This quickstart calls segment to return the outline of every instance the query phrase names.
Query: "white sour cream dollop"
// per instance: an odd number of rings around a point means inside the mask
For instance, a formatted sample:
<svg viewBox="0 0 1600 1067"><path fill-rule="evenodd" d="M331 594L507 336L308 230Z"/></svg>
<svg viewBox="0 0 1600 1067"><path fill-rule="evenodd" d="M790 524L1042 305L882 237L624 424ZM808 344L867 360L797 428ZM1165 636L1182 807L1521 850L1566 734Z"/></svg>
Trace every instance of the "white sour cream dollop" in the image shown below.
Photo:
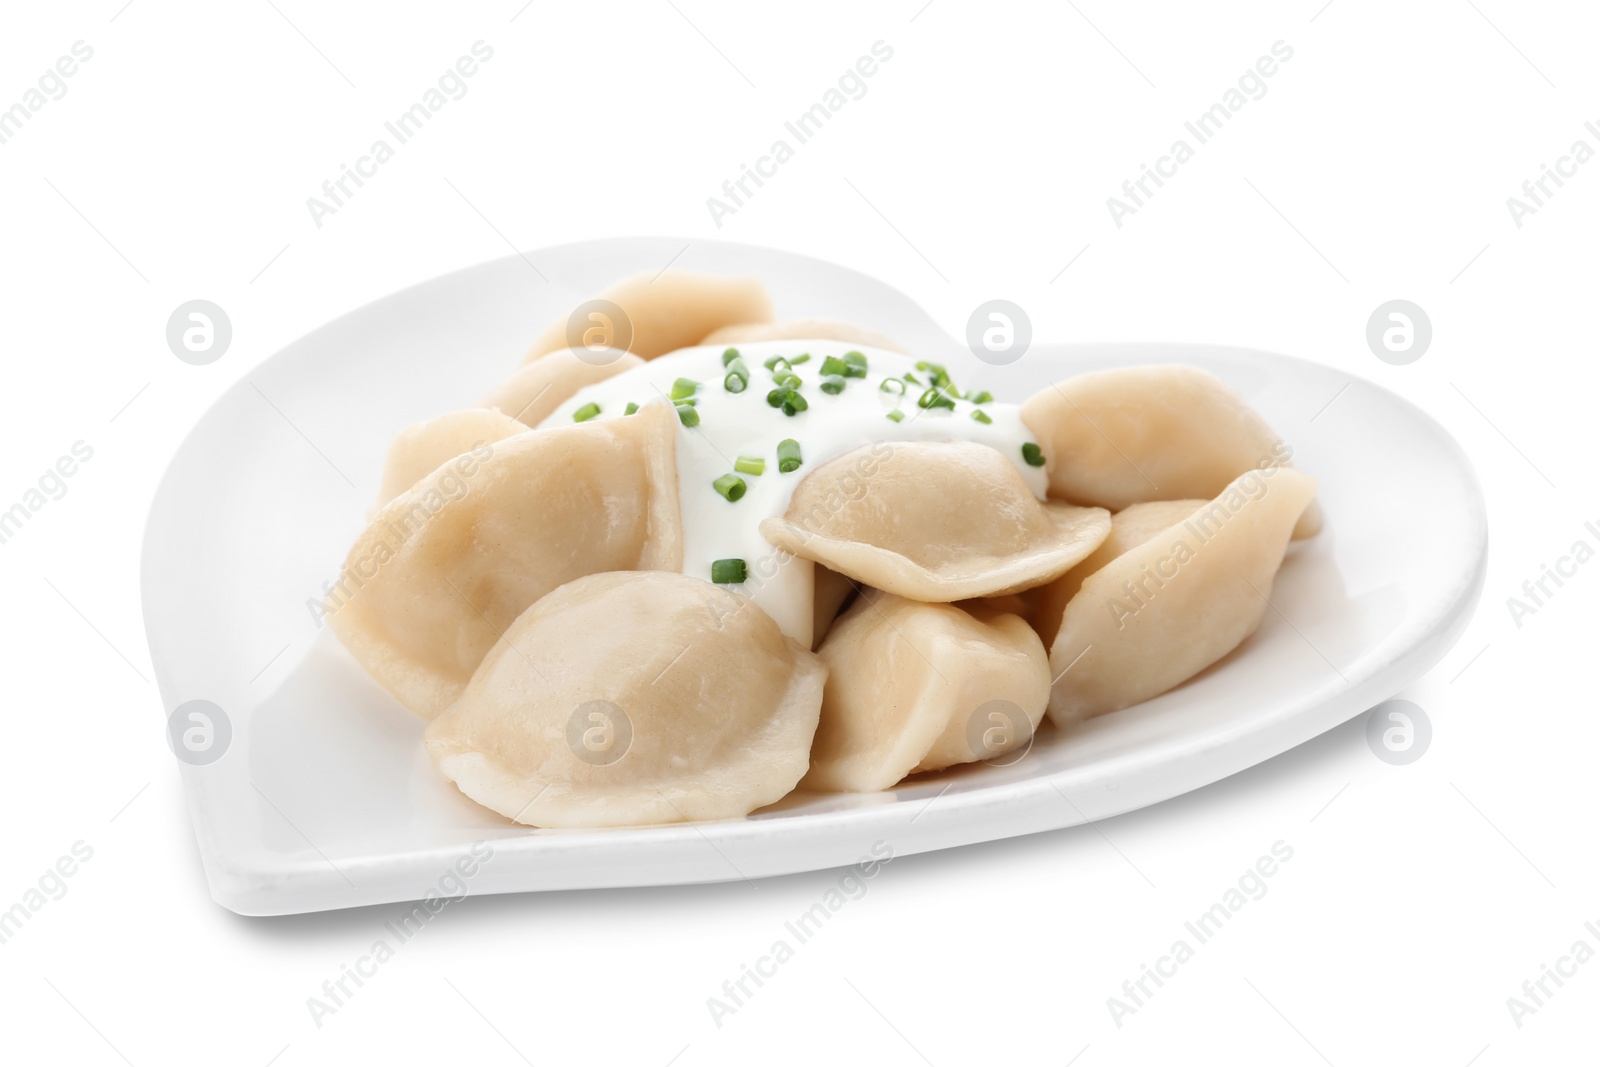
<svg viewBox="0 0 1600 1067"><path fill-rule="evenodd" d="M775 549L758 532L762 519L785 514L795 485L825 462L870 442L963 440L989 445L1011 460L1036 498L1045 499L1047 480L1044 469L1025 462L1022 447L1035 440L1021 421L1018 404L954 399L954 407L919 407L918 399L932 383L929 371L917 369L917 359L897 352L827 340L788 340L734 345L748 373L748 386L737 394L726 389L723 356L728 346L700 346L663 355L623 374L580 390L547 418L541 426L571 425L575 414L597 404L595 419L622 418L629 404L667 403L679 379L700 383L694 394L698 425L679 425L676 452L684 541L683 573L710 581L715 560L743 559L748 581L736 587L772 616L785 633L809 647L812 639L813 565ZM767 394L777 386L765 362L776 356L792 361L806 353L811 358L792 367L808 408L791 416L770 405ZM822 391L824 358L842 359L850 351L866 356L866 376L847 378L837 396ZM718 478L733 473L740 456L765 460L764 474L740 474L747 488L740 500L730 502L712 486ZM802 466L789 473L779 471L777 448L786 438L799 442ZM885 378L905 383L904 394L884 390ZM958 381L954 384L968 393L983 389L982 383ZM904 414L898 422L888 414L897 410ZM922 384L905 381L908 373ZM973 418L979 411L991 421Z"/></svg>

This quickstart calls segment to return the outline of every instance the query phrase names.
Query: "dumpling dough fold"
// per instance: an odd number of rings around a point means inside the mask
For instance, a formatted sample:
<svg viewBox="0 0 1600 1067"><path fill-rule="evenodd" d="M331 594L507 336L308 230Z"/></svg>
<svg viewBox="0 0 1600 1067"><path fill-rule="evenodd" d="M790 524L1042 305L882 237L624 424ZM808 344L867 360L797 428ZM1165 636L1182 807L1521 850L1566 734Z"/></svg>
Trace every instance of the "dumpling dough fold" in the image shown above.
<svg viewBox="0 0 1600 1067"><path fill-rule="evenodd" d="M1055 579L1089 554L1110 532L1107 511L1036 500L1014 465L995 449L971 442L912 441L865 445L821 465L796 486L785 516L763 519L759 530L769 542L800 557L813 560L862 583L917 601L944 602L1016 592Z"/></svg>
<svg viewBox="0 0 1600 1067"><path fill-rule="evenodd" d="M608 350L598 354L588 353L581 357L569 348L551 353L524 366L490 393L483 403L485 407L493 408L529 427L536 427L558 407L581 389L642 365L644 360L619 350Z"/></svg>
<svg viewBox="0 0 1600 1067"><path fill-rule="evenodd" d="M1045 648L1022 617L1004 612L985 612L981 618L952 605L917 602L869 589L836 623L817 651L829 669L820 722L804 789L868 792L890 788L909 774L999 757L1028 744L1045 713L1050 677Z"/></svg>
<svg viewBox="0 0 1600 1067"><path fill-rule="evenodd" d="M1054 684L1049 705L1050 718L1060 727L1138 703L1171 689L1227 654L1255 631L1264 614L1295 523L1316 494L1316 479L1290 468L1273 468L1241 474L1215 499L1118 556L1082 580L1080 589L1066 604L1049 656Z"/></svg>
<svg viewBox="0 0 1600 1067"><path fill-rule="evenodd" d="M380 508L407 491L447 462L475 450L487 451L489 446L527 430L528 426L492 408L473 408L446 413L405 428L397 435L388 452L378 500Z"/></svg>
<svg viewBox="0 0 1600 1067"><path fill-rule="evenodd" d="M429 719L455 700L486 653L519 615L547 592L575 578L602 571L681 568L682 526L678 503L675 446L678 421L669 403L646 404L635 416L525 432L489 447L487 459L472 453L444 466L383 508L353 546L332 595L331 625L357 660L408 708Z"/></svg>
<svg viewBox="0 0 1600 1067"><path fill-rule="evenodd" d="M670 270L621 279L597 296L620 307L627 322L595 323L605 335L600 343L625 349L646 360L697 344L711 332L729 324L770 322L773 316L770 298L759 278L743 276L718 276L678 270ZM533 346L524 362L532 361L559 349L590 344L585 338L586 323L573 323L569 315L552 324Z"/></svg>
<svg viewBox="0 0 1600 1067"><path fill-rule="evenodd" d="M1213 498L1243 472L1268 466L1288 466L1291 449L1245 401L1214 376L1195 367L1173 364L1119 368L1082 374L1042 389L1021 406L1022 421L1034 434L1047 461L1051 496L1070 502L1119 510L1135 503L1186 498ZM1296 539L1315 535L1321 528L1320 510L1313 504L1303 512L1295 532Z"/></svg>
<svg viewBox="0 0 1600 1067"><path fill-rule="evenodd" d="M803 775L819 717L826 669L819 657L783 634L773 620L745 597L696 578L666 572L621 572L583 577L549 593L520 617L487 656L458 701L426 729L426 747L443 774L474 800L520 823L547 827L599 827L734 818L783 798Z"/></svg>

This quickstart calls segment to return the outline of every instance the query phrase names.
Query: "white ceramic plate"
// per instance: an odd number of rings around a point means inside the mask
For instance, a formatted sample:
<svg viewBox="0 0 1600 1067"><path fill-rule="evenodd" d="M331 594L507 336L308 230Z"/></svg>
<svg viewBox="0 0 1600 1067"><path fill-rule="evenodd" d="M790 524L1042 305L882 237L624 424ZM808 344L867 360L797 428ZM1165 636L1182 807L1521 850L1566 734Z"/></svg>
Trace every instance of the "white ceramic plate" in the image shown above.
<svg viewBox="0 0 1600 1067"><path fill-rule="evenodd" d="M1160 344L1036 345L1017 364L986 368L905 296L870 278L820 261L759 248L664 239L590 242L511 257L438 278L359 309L282 350L214 405L180 449L157 494L147 531L143 576L147 628L166 711L199 698L224 708L233 735L223 756L207 766L182 765L195 829L214 899L240 914L282 914L424 898L476 841L494 850L469 882L472 893L691 883L767 876L854 863L881 840L901 855L1070 826L1168 799L1280 754L1388 698L1438 661L1464 629L1482 587L1487 541L1484 505L1468 461L1440 425L1400 398L1342 372L1283 356L1219 347ZM858 322L902 340L913 352L950 362L955 378L1017 401L1049 382L1089 368L1171 361L1205 367L1235 387L1294 447L1296 464L1319 477L1327 527L1318 538L1292 547L1261 630L1232 655L1172 693L1065 733L1044 729L1029 755L1009 767L971 766L870 795L796 797L739 821L605 831L543 831L515 827L463 798L431 768L419 739L424 726L371 681L308 610L363 525L388 441L402 425L476 401L518 365L525 348L546 325L614 279L672 264L687 269L760 275L772 291L779 318L816 316Z"/></svg>

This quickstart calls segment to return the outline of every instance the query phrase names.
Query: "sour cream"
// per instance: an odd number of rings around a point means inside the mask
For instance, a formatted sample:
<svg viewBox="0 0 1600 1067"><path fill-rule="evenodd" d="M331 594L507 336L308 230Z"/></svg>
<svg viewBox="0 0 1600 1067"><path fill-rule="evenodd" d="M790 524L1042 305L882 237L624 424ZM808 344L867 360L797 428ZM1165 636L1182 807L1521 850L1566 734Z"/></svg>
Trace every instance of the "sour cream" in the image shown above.
<svg viewBox="0 0 1600 1067"><path fill-rule="evenodd" d="M747 581L731 587L751 597L790 636L810 648L813 622L813 565L774 548L758 531L763 518L784 515L798 482L827 461L863 445L887 441L969 441L989 445L1011 460L1034 495L1044 500L1048 481L1044 469L1025 462L1023 446L1034 441L1014 404L954 399L954 407L920 407L917 400L932 386L932 375L912 357L886 350L828 340L787 340L734 345L749 375L746 389L735 394L725 388L724 346L701 346L666 354L622 374L582 389L556 409L541 426L571 425L579 412L595 419L623 418L629 404L670 404L675 384L682 378L699 384L693 395L697 426L678 426L676 457L684 540L683 573L710 581L714 561L740 558L746 563ZM789 360L808 408L791 416L769 404L768 394L779 385L765 363L774 356ZM866 377L848 377L837 395L823 392L823 360L830 356L842 360L848 351L866 356ZM765 461L763 474L739 473L746 487L743 497L730 502L712 484L735 469L741 457ZM788 474L779 470L778 445L789 438L799 443L801 466ZM976 392L983 384L957 381L961 390ZM883 384L887 378L904 384L904 392Z"/></svg>

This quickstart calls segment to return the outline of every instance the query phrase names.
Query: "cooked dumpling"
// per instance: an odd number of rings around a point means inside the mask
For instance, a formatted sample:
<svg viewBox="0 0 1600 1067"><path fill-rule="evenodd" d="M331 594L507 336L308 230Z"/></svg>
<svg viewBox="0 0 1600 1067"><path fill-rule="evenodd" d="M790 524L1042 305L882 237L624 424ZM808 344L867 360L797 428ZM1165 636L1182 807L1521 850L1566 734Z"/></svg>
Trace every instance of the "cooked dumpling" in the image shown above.
<svg viewBox="0 0 1600 1067"><path fill-rule="evenodd" d="M527 425L488 407L449 412L401 430L391 445L387 457L378 500L380 507L401 495L450 460L475 451L484 454L493 444L527 430Z"/></svg>
<svg viewBox="0 0 1600 1067"><path fill-rule="evenodd" d="M1038 502L1013 464L993 448L970 442L915 441L863 446L819 466L796 487L785 516L763 519L759 529L769 542L798 556L821 563L864 584L918 601L943 602L1009 593L1051 581L1088 555L1107 535L1111 525L1106 510ZM881 450L863 489L862 449Z"/></svg>
<svg viewBox="0 0 1600 1067"><path fill-rule="evenodd" d="M622 308L627 322L572 321L570 315L551 325L535 344L526 359L530 361L554 351L570 347L603 345L624 348L645 360L700 343L701 339L723 326L738 323L759 323L772 321L771 300L762 283L754 277L729 277L670 270L659 273L646 273L617 282L597 296Z"/></svg>
<svg viewBox="0 0 1600 1067"><path fill-rule="evenodd" d="M1209 502L1197 500L1158 501L1134 504L1111 515L1111 534L1086 558L1061 577L1038 590L1030 617L1046 648L1053 644L1066 605L1079 590L1084 580L1113 560L1148 540L1156 534L1184 520Z"/></svg>
<svg viewBox="0 0 1600 1067"><path fill-rule="evenodd" d="M485 406L496 409L530 427L536 427L559 406L582 388L610 378L643 364L643 360L619 350L605 350L580 356L569 349L551 353L526 365L495 389L484 401Z"/></svg>
<svg viewBox="0 0 1600 1067"><path fill-rule="evenodd" d="M1048 712L1055 724L1064 726L1149 699L1183 682L1231 651L1255 630L1263 616L1295 522L1315 495L1316 479L1287 467L1239 475L1217 498L1120 555L1083 580L1080 590L1066 605L1049 659L1054 683Z"/></svg>
<svg viewBox="0 0 1600 1067"><path fill-rule="evenodd" d="M742 596L694 577L662 572L622 572L582 577L546 595L516 621L485 658L458 701L427 728L425 744L442 773L475 801L523 824L550 827L600 827L739 817L784 797L804 774L819 717L826 669L819 657L781 633L774 620Z"/></svg>
<svg viewBox="0 0 1600 1067"><path fill-rule="evenodd" d="M484 460L471 453L441 468L383 508L354 545L332 595L332 625L354 657L408 708L429 719L455 700L490 647L519 615L547 592L575 578L603 571L681 567L682 543L675 461L676 416L668 403L649 403L631 417L526 432L500 442Z"/></svg>
<svg viewBox="0 0 1600 1067"><path fill-rule="evenodd" d="M1020 616L997 612L982 619L952 605L921 603L869 589L837 622L817 652L829 669L810 770L802 785L809 789L867 792L890 788L910 773L998 757L1027 744L1044 713L1051 680L1044 646Z"/></svg>
<svg viewBox="0 0 1600 1067"><path fill-rule="evenodd" d="M704 345L729 345L784 340L829 340L902 352L903 348L885 334L848 323L819 319L801 319L767 323L741 323L717 329L699 341Z"/></svg>
<svg viewBox="0 0 1600 1067"><path fill-rule="evenodd" d="M1034 434L1047 461L1051 495L1070 502L1120 510L1134 503L1185 498L1210 499L1245 471L1288 464L1291 449L1242 398L1209 373L1185 365L1151 365L1084 373L1041 390L1021 405L1022 420ZM1320 511L1313 505L1302 514L1295 537L1312 537L1321 527Z"/></svg>

